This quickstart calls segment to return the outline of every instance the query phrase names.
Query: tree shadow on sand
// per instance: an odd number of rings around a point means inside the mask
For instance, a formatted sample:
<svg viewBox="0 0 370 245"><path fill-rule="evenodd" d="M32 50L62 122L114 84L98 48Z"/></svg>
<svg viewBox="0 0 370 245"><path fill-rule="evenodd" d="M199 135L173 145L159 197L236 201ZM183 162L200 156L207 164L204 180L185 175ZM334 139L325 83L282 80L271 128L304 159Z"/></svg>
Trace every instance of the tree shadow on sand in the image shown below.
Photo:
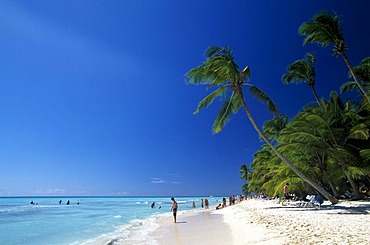
<svg viewBox="0 0 370 245"><path fill-rule="evenodd" d="M321 205L321 207L301 207L292 205L282 206L278 206L266 208L267 209L279 209L281 210L286 209L284 210L289 209L289 211L298 211L317 212L321 212L330 210L334 210L337 212L333 212L333 214L342 214L346 215L353 214L359 215L357 214L370 214L370 202L364 202L358 201L360 202L356 202L356 206L341 206L341 204L335 205ZM327 213L327 214L331 214L331 213Z"/></svg>

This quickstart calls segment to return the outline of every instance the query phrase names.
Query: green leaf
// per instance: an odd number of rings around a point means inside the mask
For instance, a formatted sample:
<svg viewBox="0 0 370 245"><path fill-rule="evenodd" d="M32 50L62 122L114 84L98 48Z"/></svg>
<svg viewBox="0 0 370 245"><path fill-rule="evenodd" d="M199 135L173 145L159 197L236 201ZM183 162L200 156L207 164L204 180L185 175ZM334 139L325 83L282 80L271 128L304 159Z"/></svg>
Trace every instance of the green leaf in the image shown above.
<svg viewBox="0 0 370 245"><path fill-rule="evenodd" d="M278 114L278 109L271 99L261 90L257 87L253 85L249 85L251 86L249 90L250 93L258 100L267 104L268 108L269 111L273 113L274 113L275 117L278 117L279 113Z"/></svg>
<svg viewBox="0 0 370 245"><path fill-rule="evenodd" d="M193 113L193 114L197 114L200 110L209 106L215 99L216 98L220 96L225 96L227 89L228 89L227 86L223 86L214 91L199 102L198 106L194 112Z"/></svg>
<svg viewBox="0 0 370 245"><path fill-rule="evenodd" d="M223 128L226 124L228 122L229 122L233 113L233 107L232 102L233 104L233 98L235 94L234 92L233 92L228 101L225 102L220 108L218 112L218 114L213 124L213 132L215 133L219 133Z"/></svg>

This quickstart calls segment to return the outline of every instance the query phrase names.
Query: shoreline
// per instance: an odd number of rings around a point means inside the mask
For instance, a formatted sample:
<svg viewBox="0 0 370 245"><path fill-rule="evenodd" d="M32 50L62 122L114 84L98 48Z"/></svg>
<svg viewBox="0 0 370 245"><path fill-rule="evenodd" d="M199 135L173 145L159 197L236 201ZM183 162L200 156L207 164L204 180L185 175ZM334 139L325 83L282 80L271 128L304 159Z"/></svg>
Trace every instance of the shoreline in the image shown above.
<svg viewBox="0 0 370 245"><path fill-rule="evenodd" d="M289 205L283 206L275 201L250 199L235 205L219 210L212 209L178 215L179 224L173 224L172 216L165 216L157 219L158 228L149 234L159 245L172 244L203 244L207 243L214 244L370 244L370 200L362 201L342 201L333 206L326 202L319 208L298 207Z"/></svg>

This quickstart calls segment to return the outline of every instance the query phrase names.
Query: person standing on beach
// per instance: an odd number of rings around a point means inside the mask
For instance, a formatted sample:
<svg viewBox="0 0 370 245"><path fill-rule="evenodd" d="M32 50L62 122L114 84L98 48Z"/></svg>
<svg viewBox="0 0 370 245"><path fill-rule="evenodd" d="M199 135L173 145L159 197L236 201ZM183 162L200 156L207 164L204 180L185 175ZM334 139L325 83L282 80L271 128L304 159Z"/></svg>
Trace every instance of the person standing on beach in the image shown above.
<svg viewBox="0 0 370 245"><path fill-rule="evenodd" d="M289 183L286 183L284 187L283 188L284 193L285 197L286 200L290 199L289 190Z"/></svg>
<svg viewBox="0 0 370 245"><path fill-rule="evenodd" d="M174 198L174 197L171 198L172 204L172 206L170 211L174 212L173 213L174 221L174 223L176 223L178 204Z"/></svg>

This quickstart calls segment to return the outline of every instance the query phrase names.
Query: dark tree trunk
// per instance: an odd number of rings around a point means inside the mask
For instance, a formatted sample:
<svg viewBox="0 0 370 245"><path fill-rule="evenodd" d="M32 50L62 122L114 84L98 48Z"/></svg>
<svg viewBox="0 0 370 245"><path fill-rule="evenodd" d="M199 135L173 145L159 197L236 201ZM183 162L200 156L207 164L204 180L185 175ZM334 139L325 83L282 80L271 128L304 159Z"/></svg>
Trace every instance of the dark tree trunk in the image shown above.
<svg viewBox="0 0 370 245"><path fill-rule="evenodd" d="M359 186L358 185L355 181L351 176L346 176L352 188L355 195L355 199L362 199L362 196L359 190Z"/></svg>

